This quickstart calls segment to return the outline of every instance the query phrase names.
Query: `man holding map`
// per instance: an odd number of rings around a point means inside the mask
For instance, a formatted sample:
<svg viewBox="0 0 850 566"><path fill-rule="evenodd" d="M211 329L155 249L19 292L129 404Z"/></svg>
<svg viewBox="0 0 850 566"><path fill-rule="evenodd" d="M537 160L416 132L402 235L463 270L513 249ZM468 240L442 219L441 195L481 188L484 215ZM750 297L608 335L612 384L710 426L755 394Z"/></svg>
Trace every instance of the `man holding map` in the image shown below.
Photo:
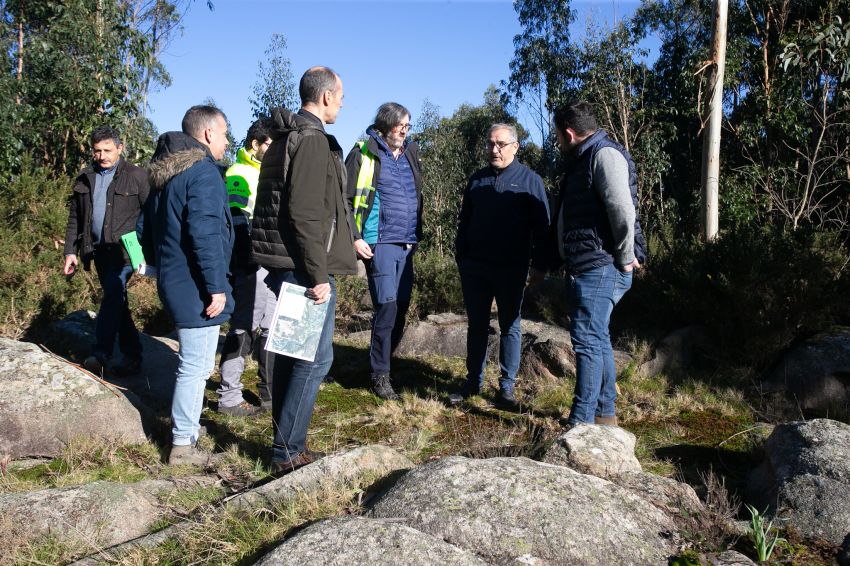
<svg viewBox="0 0 850 566"><path fill-rule="evenodd" d="M272 474L278 477L312 462L323 454L309 451L306 446L307 431L319 387L333 360L332 342L334 329L336 295L334 275L356 273L350 214L345 198L346 175L341 148L335 138L325 132L324 125L334 123L343 99L343 85L338 75L327 67L312 67L301 77L299 89L302 106L296 114L281 107L271 112L274 124L269 133L272 141L262 163L252 226L252 258L270 272L265 282L278 295L284 282L307 288L306 296L317 304L328 302L317 350L312 361L279 355L274 365L272 395L272 415L274 423Z"/></svg>

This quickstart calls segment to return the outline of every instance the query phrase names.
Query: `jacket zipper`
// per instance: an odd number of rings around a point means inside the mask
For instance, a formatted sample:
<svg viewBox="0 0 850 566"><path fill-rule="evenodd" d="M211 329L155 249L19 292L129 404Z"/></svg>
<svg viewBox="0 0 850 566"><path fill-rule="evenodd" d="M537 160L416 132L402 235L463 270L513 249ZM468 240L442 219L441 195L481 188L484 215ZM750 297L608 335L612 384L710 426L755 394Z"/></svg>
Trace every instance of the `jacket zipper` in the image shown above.
<svg viewBox="0 0 850 566"><path fill-rule="evenodd" d="M334 218L332 222L331 228L328 240L327 248L326 249L326 253L330 253L335 234L337 220Z"/></svg>

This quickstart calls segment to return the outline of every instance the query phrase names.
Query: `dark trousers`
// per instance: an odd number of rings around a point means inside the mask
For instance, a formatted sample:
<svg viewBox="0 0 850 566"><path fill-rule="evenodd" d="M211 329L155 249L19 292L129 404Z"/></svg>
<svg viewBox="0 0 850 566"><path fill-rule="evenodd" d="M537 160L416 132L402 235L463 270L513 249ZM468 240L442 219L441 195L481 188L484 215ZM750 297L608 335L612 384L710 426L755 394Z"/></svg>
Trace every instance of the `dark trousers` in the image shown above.
<svg viewBox="0 0 850 566"><path fill-rule="evenodd" d="M138 332L133 322L128 303L127 284L133 272L133 268L125 263L122 249L119 245L95 246L94 255L94 262L103 292L102 300L96 321L96 342L92 354L105 363L112 355L116 334L119 340L119 348L125 358L141 358L142 349Z"/></svg>
<svg viewBox="0 0 850 566"><path fill-rule="evenodd" d="M314 361L306 361L276 354L273 370L272 391L272 411L274 430L272 462L287 462L305 451L307 434L319 388L333 361L333 342L336 296L335 282L332 275L329 279L331 294L328 304L328 309ZM272 269L266 279L269 287L277 296L283 282L307 287L308 283L305 275L290 270Z"/></svg>
<svg viewBox="0 0 850 566"><path fill-rule="evenodd" d="M370 347L370 367L373 376L380 373L389 373L392 353L398 345L403 335L407 311L409 307L413 284L413 254L415 247L402 244L384 244L380 243L372 246L374 254L373 258L366 263L369 288L374 310L372 324L372 331Z"/></svg>
<svg viewBox="0 0 850 566"><path fill-rule="evenodd" d="M513 391L516 377L519 368L521 351L520 316L523 294L528 272L527 266L509 267L490 265L472 260L461 260L459 267L463 296L468 319L467 348L467 383L471 390L480 390L484 380L484 370L486 363L491 308L494 298L497 306L500 331L500 388L504 391Z"/></svg>

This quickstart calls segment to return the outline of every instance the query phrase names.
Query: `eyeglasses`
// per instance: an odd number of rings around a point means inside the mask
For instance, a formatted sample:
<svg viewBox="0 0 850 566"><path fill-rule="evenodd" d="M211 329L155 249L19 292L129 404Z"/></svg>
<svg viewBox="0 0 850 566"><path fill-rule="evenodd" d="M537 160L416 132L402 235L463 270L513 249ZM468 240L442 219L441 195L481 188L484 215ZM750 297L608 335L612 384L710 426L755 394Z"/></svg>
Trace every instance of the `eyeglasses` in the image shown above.
<svg viewBox="0 0 850 566"><path fill-rule="evenodd" d="M493 142L488 140L485 144L486 148L489 150L497 147L500 152L504 149L510 145L518 143L514 141L497 141Z"/></svg>
<svg viewBox="0 0 850 566"><path fill-rule="evenodd" d="M408 131L412 128L410 123L405 123L407 124L400 124L396 125L394 129L398 129L399 131L404 132Z"/></svg>

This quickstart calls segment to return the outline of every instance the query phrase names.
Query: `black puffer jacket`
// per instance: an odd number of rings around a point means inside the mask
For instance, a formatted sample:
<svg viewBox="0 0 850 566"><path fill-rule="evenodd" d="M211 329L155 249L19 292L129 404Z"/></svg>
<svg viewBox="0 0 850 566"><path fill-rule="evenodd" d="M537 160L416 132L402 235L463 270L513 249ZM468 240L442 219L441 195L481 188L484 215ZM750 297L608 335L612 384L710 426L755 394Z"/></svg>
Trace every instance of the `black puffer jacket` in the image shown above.
<svg viewBox="0 0 850 566"><path fill-rule="evenodd" d="M119 162L113 178L107 190L107 209L103 225L102 244L121 246L120 236L135 231L136 223L141 209L148 197L149 191L148 177L145 170L130 163L122 158ZM92 195L95 185L95 170L91 167L87 167L77 176L69 202L69 212L65 238L64 255L74 254L79 256L85 269L88 270L93 256L92 227ZM129 264L129 259L124 249L125 262Z"/></svg>
<svg viewBox="0 0 850 566"><path fill-rule="evenodd" d="M251 232L253 261L266 268L294 269L306 273L312 286L328 282L328 275L356 274L356 261L353 249L351 213L345 198L346 173L342 160L342 150L334 137L325 133L319 119L302 109L297 115L279 107L273 113L275 127L270 133L272 143L264 156L260 173Z"/></svg>

